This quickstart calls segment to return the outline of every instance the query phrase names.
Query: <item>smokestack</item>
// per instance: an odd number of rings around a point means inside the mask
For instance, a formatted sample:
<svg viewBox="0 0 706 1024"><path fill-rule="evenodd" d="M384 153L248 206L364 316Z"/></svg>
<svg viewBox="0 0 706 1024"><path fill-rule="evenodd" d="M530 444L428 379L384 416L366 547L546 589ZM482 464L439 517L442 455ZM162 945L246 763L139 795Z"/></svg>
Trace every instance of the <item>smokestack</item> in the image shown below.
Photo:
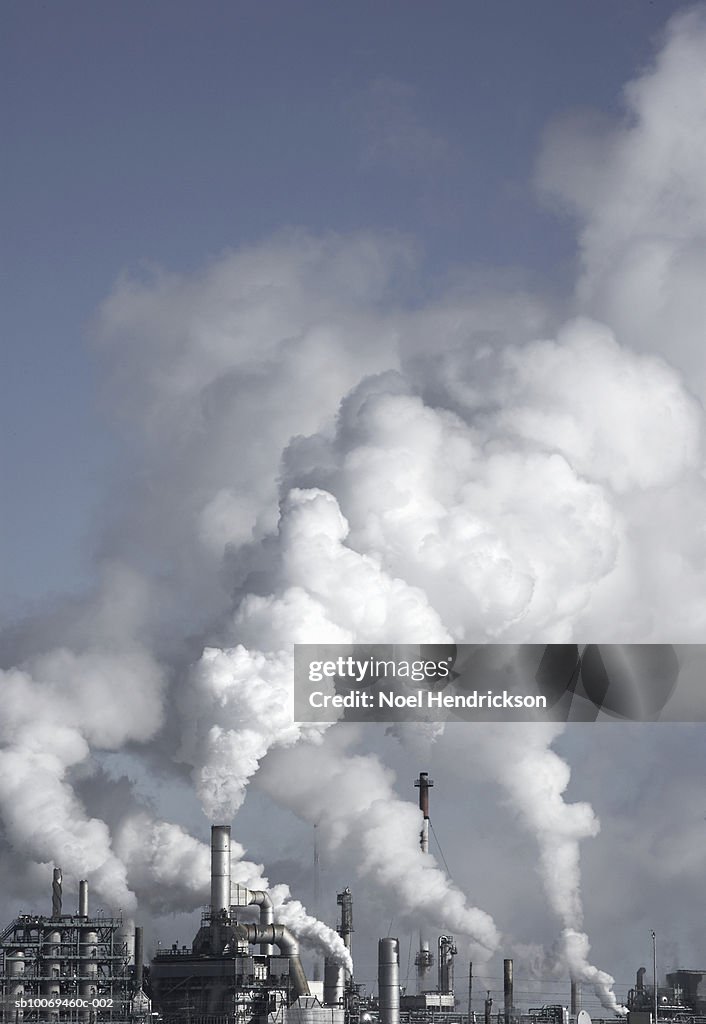
<svg viewBox="0 0 706 1024"><path fill-rule="evenodd" d="M513 1005L513 959L504 959L504 1024L511 1024L511 1016Z"/></svg>
<svg viewBox="0 0 706 1024"><path fill-rule="evenodd" d="M138 992L142 990L143 984L143 967L144 957L143 934L143 928L140 926L135 926L135 944L134 949L135 971L135 987Z"/></svg>
<svg viewBox="0 0 706 1024"><path fill-rule="evenodd" d="M457 948L454 942L454 937L449 935L440 935L438 941L438 989L440 994L448 994L453 993L454 957L457 953Z"/></svg>
<svg viewBox="0 0 706 1024"><path fill-rule="evenodd" d="M646 972L646 967L642 967L638 969L636 979L636 990L641 993L644 992L644 979Z"/></svg>
<svg viewBox="0 0 706 1024"><path fill-rule="evenodd" d="M56 866L53 870L52 893L52 918L57 919L61 916L62 910L62 869Z"/></svg>
<svg viewBox="0 0 706 1024"><path fill-rule="evenodd" d="M341 908L340 924L338 928L338 932L342 939L346 947L350 952L352 944L353 921L352 908L352 895L349 887L346 887L341 893L337 893L337 903Z"/></svg>
<svg viewBox="0 0 706 1024"><path fill-rule="evenodd" d="M420 772L419 778L415 782L415 787L419 789L419 807L423 815L422 829L420 833L420 847L423 853L428 853L429 849L429 789L435 784L429 778L427 772ZM415 959L415 965L417 969L417 987L418 993L424 992L427 987L426 983L433 961L428 941L420 929L419 942L419 949Z"/></svg>
<svg viewBox="0 0 706 1024"><path fill-rule="evenodd" d="M214 825L211 829L211 916L215 917L221 911L229 912L231 883L230 876L230 826Z"/></svg>
<svg viewBox="0 0 706 1024"><path fill-rule="evenodd" d="M485 1024L491 1024L491 1017L493 1000L490 996L490 992L488 991L485 1001L484 1008L484 1014Z"/></svg>
<svg viewBox="0 0 706 1024"><path fill-rule="evenodd" d="M572 1016L577 1017L580 1007L580 986L578 982L573 979L571 980L570 999L570 1012Z"/></svg>
<svg viewBox="0 0 706 1024"><path fill-rule="evenodd" d="M434 785L433 780L430 780L427 772L420 772L419 778L415 782L415 788L419 788L419 807L423 815L423 821L422 832L420 836L420 845L423 852L428 852L429 818L429 789Z"/></svg>
<svg viewBox="0 0 706 1024"><path fill-rule="evenodd" d="M324 962L324 1004L327 1006L343 1006L345 983L345 968L327 957Z"/></svg>
<svg viewBox="0 0 706 1024"><path fill-rule="evenodd" d="M78 916L84 918L88 917L88 880L81 880L79 883L79 893Z"/></svg>
<svg viewBox="0 0 706 1024"><path fill-rule="evenodd" d="M399 1024L400 993L399 988L399 944L397 938L381 938L378 944L378 972L379 1016L380 1024Z"/></svg>
<svg viewBox="0 0 706 1024"><path fill-rule="evenodd" d="M469 962L468 985L468 1024L472 1024L472 1000L473 978L473 967L472 962Z"/></svg>

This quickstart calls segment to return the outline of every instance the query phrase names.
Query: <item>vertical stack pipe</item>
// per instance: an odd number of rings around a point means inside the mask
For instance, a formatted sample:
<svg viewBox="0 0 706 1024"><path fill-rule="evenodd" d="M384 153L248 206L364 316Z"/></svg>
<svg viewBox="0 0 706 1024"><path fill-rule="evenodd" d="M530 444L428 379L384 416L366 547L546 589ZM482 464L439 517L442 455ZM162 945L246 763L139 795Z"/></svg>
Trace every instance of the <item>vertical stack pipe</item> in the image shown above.
<svg viewBox="0 0 706 1024"><path fill-rule="evenodd" d="M211 829L211 911L212 916L217 915L219 911L229 911L231 882L230 875L230 826L214 825Z"/></svg>
<svg viewBox="0 0 706 1024"><path fill-rule="evenodd" d="M513 984L513 959L504 959L504 1024L511 1024L511 1017L514 999Z"/></svg>
<svg viewBox="0 0 706 1024"><path fill-rule="evenodd" d="M573 979L571 980L570 995L570 1012L573 1017L577 1017L580 1007L580 988L579 983Z"/></svg>
<svg viewBox="0 0 706 1024"><path fill-rule="evenodd" d="M422 853L429 853L429 789L435 784L429 778L427 772L420 772L419 778L415 782L415 787L419 789L419 807L423 814L422 827L420 835L420 846ZM426 990L428 975L432 962L429 944L420 928L419 951L415 960L417 967L417 985L419 994Z"/></svg>
<svg viewBox="0 0 706 1024"><path fill-rule="evenodd" d="M399 943L397 938L381 938L378 944L378 980L379 1002L379 1016L380 1024L399 1024L400 995L399 986Z"/></svg>
<svg viewBox="0 0 706 1024"><path fill-rule="evenodd" d="M337 963L328 957L326 957L324 963L324 978L323 999L325 1006L343 1006L345 987L345 970L342 965Z"/></svg>
<svg viewBox="0 0 706 1024"><path fill-rule="evenodd" d="M84 918L88 918L88 884L87 880L81 880L79 883L79 893L78 916Z"/></svg>
<svg viewBox="0 0 706 1024"><path fill-rule="evenodd" d="M230 826L214 825L211 829L211 889L210 912L210 946L212 954L220 955L227 940L223 936L222 926L227 920L230 907L231 884L230 875Z"/></svg>
<svg viewBox="0 0 706 1024"><path fill-rule="evenodd" d="M469 962L468 985L468 1024L472 1024L472 1000L473 978L473 966L472 961Z"/></svg>
<svg viewBox="0 0 706 1024"><path fill-rule="evenodd" d="M491 1020L492 1008L493 1001L488 991L485 1001L484 1006L484 1016L485 1024L491 1024Z"/></svg>
<svg viewBox="0 0 706 1024"><path fill-rule="evenodd" d="M143 942L143 930L141 926L135 926L135 933L134 959L135 967L135 987L138 992L142 990L143 984L144 943Z"/></svg>
<svg viewBox="0 0 706 1024"><path fill-rule="evenodd" d="M52 893L52 918L57 919L61 917L62 909L62 869L56 866L53 870Z"/></svg>

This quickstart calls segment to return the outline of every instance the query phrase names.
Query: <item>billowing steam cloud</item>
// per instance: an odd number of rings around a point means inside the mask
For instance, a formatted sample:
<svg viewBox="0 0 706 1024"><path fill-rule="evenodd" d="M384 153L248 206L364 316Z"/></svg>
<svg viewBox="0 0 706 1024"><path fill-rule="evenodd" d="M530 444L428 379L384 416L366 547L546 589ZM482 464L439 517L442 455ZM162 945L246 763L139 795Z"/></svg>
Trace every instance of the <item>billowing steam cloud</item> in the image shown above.
<svg viewBox="0 0 706 1024"><path fill-rule="evenodd" d="M356 865L359 874L378 889L387 907L410 924L422 917L437 929L452 928L456 934L467 938L477 959L484 960L498 947L499 934L489 914L467 905L465 897L438 866L433 856L422 853L419 847L420 815L417 807L396 797L392 784L393 777L375 757L350 755L346 750L346 731L341 729L330 743L324 743L314 751L305 744L275 754L268 759L258 777L258 785L306 820L316 824L323 841L332 852L345 846L347 858Z"/></svg>
<svg viewBox="0 0 706 1024"><path fill-rule="evenodd" d="M329 849L353 850L362 875L387 898L470 940L478 958L497 947L498 930L486 912L474 908L417 844L418 811L395 795L390 775L373 756L354 757L328 732L291 723L292 642L601 641L701 641L706 625L703 410L679 373L689 369L689 387L700 389L706 199L703 182L704 16L698 12L675 18L657 65L627 91L631 122L585 142L585 132L558 126L547 143L539 176L547 190L572 203L583 223L576 319L557 326L541 298L497 292L441 295L422 308L410 307L417 257L408 241L370 235L316 238L296 232L226 256L193 278L166 274L120 282L100 312L99 330L107 394L124 426L130 471L111 499L94 593L19 625L8 641L0 734L0 807L6 840L39 864L60 860L67 877L89 876L102 899L132 914L136 900L187 909L204 900L205 849L180 826L132 810L113 828L87 813L73 786L104 751L145 750L167 777L189 771L205 812L228 818L240 808L251 779L306 820L317 822ZM501 783L538 841L545 888L561 925L565 957L575 977L594 985L605 1005L615 1007L610 978L589 964L580 903L579 842L598 831L592 808L564 801L569 769L550 749L555 732L539 730L508 751L509 732L477 745L478 766ZM281 893L281 918L330 949L337 939ZM262 872L244 861L247 879Z"/></svg>

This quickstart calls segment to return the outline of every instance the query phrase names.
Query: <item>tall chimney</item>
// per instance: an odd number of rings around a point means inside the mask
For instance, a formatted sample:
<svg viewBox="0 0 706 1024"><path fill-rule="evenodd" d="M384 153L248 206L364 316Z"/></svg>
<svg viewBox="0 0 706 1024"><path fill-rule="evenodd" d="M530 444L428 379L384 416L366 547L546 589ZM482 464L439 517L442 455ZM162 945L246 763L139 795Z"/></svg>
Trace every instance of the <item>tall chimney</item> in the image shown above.
<svg viewBox="0 0 706 1024"><path fill-rule="evenodd" d="M62 910L62 869L56 866L53 870L52 893L52 918L57 919L61 916Z"/></svg>
<svg viewBox="0 0 706 1024"><path fill-rule="evenodd" d="M429 778L427 772L420 772L419 777L415 782L415 788L419 788L419 807L423 814L422 829L420 833L420 848L423 853L429 853L429 789L435 784ZM415 959L415 965L417 969L417 987L418 993L424 992L427 987L428 976L433 962L433 958L428 941L420 929L419 942L419 949Z"/></svg>
<svg viewBox="0 0 706 1024"><path fill-rule="evenodd" d="M581 992L579 983L573 979L571 980L570 997L570 1012L572 1016L577 1017L580 1007L580 998Z"/></svg>
<svg viewBox="0 0 706 1024"><path fill-rule="evenodd" d="M143 967L144 955L143 928L140 926L135 926L135 944L134 949L135 971L135 987L138 992L142 990L143 984Z"/></svg>
<svg viewBox="0 0 706 1024"><path fill-rule="evenodd" d="M378 953L378 974L379 1014L380 1024L399 1024L400 995L399 988L399 943L397 938L383 938L379 940Z"/></svg>
<svg viewBox="0 0 706 1024"><path fill-rule="evenodd" d="M88 917L88 880L81 880L79 883L79 895L78 916L84 918Z"/></svg>
<svg viewBox="0 0 706 1024"><path fill-rule="evenodd" d="M511 1016L514 996L513 991L513 959L504 959L504 1024L511 1024Z"/></svg>
<svg viewBox="0 0 706 1024"><path fill-rule="evenodd" d="M211 829L211 915L215 916L221 911L229 912L231 890L230 867L230 826L214 825Z"/></svg>

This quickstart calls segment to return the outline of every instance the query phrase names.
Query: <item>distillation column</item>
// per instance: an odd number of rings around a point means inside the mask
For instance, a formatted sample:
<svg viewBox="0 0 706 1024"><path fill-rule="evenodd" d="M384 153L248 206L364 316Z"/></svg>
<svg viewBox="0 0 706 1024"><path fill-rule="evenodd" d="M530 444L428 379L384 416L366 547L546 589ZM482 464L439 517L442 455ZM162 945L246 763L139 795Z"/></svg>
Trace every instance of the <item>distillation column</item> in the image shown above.
<svg viewBox="0 0 706 1024"><path fill-rule="evenodd" d="M423 853L429 853L429 828L430 824L429 811L429 790L434 784L426 772L420 772L419 778L415 782L415 787L419 789L419 807L423 814L422 829L420 835L420 847ZM415 965L417 969L417 988L419 994L429 989L429 975L433 962L433 956L430 950L429 942L420 928L419 943L419 950L415 957Z"/></svg>

